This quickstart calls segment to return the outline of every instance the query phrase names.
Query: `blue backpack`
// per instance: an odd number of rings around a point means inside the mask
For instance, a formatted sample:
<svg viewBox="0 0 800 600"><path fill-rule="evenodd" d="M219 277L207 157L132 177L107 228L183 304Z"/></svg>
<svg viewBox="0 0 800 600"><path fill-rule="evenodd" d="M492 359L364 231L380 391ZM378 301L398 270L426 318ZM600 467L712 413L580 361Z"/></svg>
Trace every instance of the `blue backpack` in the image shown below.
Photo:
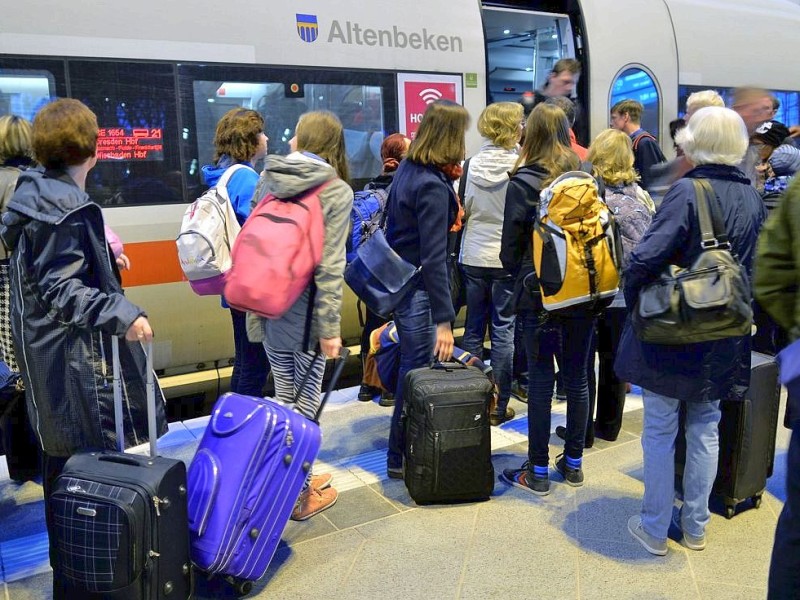
<svg viewBox="0 0 800 600"><path fill-rule="evenodd" d="M346 247L346 261L349 265L355 258L358 248L366 242L379 227L386 205L388 197L388 188L375 188L356 192L351 213L351 234Z"/></svg>

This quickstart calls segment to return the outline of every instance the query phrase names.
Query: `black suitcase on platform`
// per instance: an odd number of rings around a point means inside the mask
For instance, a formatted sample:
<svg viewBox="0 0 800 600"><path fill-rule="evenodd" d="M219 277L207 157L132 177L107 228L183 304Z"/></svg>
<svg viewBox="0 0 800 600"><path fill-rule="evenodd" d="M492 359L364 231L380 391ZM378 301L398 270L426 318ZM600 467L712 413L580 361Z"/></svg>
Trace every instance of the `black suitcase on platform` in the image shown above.
<svg viewBox="0 0 800 600"><path fill-rule="evenodd" d="M53 492L47 500L54 520L56 556L53 576L63 589L63 598L117 600L182 600L191 597L192 589L186 490L186 470L183 462L156 456L155 387L152 372L152 345L147 353L150 456L108 451L77 454L71 457L55 483ZM119 375L118 340L113 338L115 408L118 440L122 441L122 402Z"/></svg>
<svg viewBox="0 0 800 600"><path fill-rule="evenodd" d="M479 369L455 363L446 363L410 371L404 382L404 404L405 452L404 479L410 495L417 503L446 502L488 499L494 487L494 472L491 460L491 437L489 421L489 407L493 394L493 385Z"/></svg>
<svg viewBox="0 0 800 600"><path fill-rule="evenodd" d="M721 406L722 413L719 428L719 461L717 475L714 485L714 493L720 496L725 506L725 516L730 519L734 516L737 505L750 498L756 508L760 506L767 479L772 475L774 461L780 398L780 387L778 381L778 366L774 357L754 352L751 356L751 375L750 386L743 401L722 401ZM683 472L686 448L683 425L676 441L676 475L680 477Z"/></svg>

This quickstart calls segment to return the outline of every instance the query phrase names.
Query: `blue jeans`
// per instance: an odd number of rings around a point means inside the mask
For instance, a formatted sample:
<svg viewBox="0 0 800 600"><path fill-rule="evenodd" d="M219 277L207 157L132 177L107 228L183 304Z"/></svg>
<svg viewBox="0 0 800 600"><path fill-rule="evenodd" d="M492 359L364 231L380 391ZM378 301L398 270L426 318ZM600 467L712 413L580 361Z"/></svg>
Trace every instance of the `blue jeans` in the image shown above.
<svg viewBox="0 0 800 600"><path fill-rule="evenodd" d="M670 524L675 496L675 442L678 432L681 400L668 397L643 389L644 411L644 426L642 436L645 487L641 513L642 525L645 532L660 540L666 540ZM684 503L681 512L681 526L683 531L693 536L702 536L710 519L708 503L713 484L716 477L719 451L718 425L721 417L720 400L710 402L686 402L686 459L683 478Z"/></svg>
<svg viewBox="0 0 800 600"><path fill-rule="evenodd" d="M800 427L796 426L793 431L787 455L787 498L778 521L769 575L768 600L787 600L800 598Z"/></svg>
<svg viewBox="0 0 800 600"><path fill-rule="evenodd" d="M463 349L481 358L486 327L491 320L490 336L491 342L491 364L493 376L498 388L497 414L504 415L510 398L514 349L514 339L515 319L513 301L515 279L503 269L478 267L462 265L466 295L467 312L462 343Z"/></svg>
<svg viewBox="0 0 800 600"><path fill-rule="evenodd" d="M232 392L253 396L263 396L263 390L269 370L269 365L263 345L259 343L253 343L248 340L246 332L246 313L230 307L233 326L235 354L232 375L230 385Z"/></svg>
<svg viewBox="0 0 800 600"><path fill-rule="evenodd" d="M413 369L429 366L432 359L435 339L435 324L433 323L428 293L423 289L416 289L407 296L395 310L394 317L400 342L400 361L397 388L395 392L395 404L391 422L387 460L388 467L394 468L402 466L402 459L404 452L404 435L402 419L405 392L404 385L406 374Z"/></svg>
<svg viewBox="0 0 800 600"><path fill-rule="evenodd" d="M523 328L529 367L529 416L528 420L529 440L529 460L533 466L547 466L549 461L549 441L551 429L551 410L553 389L555 380L554 357L560 351L560 362L567 399L567 417L565 443L565 454L573 458L582 458L588 417L589 397L587 374L587 362L590 351L594 329L594 317L589 315L558 319L549 318L543 323L534 313L524 313Z"/></svg>

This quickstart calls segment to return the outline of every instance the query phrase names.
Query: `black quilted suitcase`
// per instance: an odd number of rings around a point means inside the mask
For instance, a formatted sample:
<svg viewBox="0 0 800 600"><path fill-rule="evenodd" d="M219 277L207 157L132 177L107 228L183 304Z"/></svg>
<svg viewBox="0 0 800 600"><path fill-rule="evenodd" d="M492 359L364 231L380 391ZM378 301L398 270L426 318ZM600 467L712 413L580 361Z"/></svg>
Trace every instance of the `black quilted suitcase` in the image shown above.
<svg viewBox="0 0 800 600"><path fill-rule="evenodd" d="M156 456L155 386L152 373L152 348L148 348L148 413L150 424L150 456L108 451L77 454L70 458L54 486L54 491L47 500L54 516L56 559L53 575L63 589L63 598L87 600L183 600L192 596L192 578L189 551L185 466L183 462ZM118 440L123 440L121 425L122 406L118 354L118 340L113 338L115 407Z"/></svg>
<svg viewBox="0 0 800 600"><path fill-rule="evenodd" d="M722 415L719 427L719 462L713 492L723 500L726 518L733 518L737 505L751 498L754 506L759 508L768 477L772 475L775 452L777 427L779 415L780 391L778 380L778 366L774 357L754 352L751 355L751 375L750 386L743 401L722 401L721 406ZM685 439L682 428L676 442L676 475L682 475L685 462Z"/></svg>
<svg viewBox="0 0 800 600"><path fill-rule="evenodd" d="M404 382L404 423L406 444L405 449L404 479L410 495L417 503L448 502L488 499L493 489L494 483L494 471L491 460L491 438L489 420L489 407L493 393L493 385L479 369L455 363L446 363L410 371Z"/></svg>

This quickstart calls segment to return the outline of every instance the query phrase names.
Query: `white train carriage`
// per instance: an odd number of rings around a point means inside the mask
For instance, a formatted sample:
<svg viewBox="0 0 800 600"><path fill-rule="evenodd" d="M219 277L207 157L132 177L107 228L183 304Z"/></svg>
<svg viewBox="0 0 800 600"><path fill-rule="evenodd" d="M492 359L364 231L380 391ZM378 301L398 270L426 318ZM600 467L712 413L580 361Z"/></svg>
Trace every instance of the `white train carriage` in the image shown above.
<svg viewBox="0 0 800 600"><path fill-rule="evenodd" d="M800 56L793 47L800 20L800 7L786 0L509 0L501 2L470 0L388 1L329 0L196 2L77 3L31 0L5 12L0 23L0 115L11 112L30 118L53 96L79 97L98 114L101 130L98 165L91 174L86 190L103 208L108 223L122 236L134 268L123 276L129 297L147 309L156 332L156 365L170 396L203 389L216 393L229 375L233 350L230 319L217 298L195 296L180 274L174 240L185 205L203 190L199 168L212 160L214 126L221 115L234 106L252 107L265 115L270 152L286 153L298 116L306 110L325 109L337 112L344 125L354 187L362 184L380 170L378 150L382 136L397 130L412 135L428 102L447 97L463 103L475 119L487 102L519 98L521 93L541 86L554 62L563 57L577 57L584 66L577 92L587 126L577 134L586 142L607 126L609 105L624 97L635 97L646 106L644 124L670 152L667 124L680 113L685 97L694 90L713 87L728 95L733 87L750 83L772 89L783 103L778 118L792 124L800 123ZM356 344L360 334L354 296L346 292L342 332L347 344ZM476 150L480 141L474 125L468 135L469 151Z"/></svg>

